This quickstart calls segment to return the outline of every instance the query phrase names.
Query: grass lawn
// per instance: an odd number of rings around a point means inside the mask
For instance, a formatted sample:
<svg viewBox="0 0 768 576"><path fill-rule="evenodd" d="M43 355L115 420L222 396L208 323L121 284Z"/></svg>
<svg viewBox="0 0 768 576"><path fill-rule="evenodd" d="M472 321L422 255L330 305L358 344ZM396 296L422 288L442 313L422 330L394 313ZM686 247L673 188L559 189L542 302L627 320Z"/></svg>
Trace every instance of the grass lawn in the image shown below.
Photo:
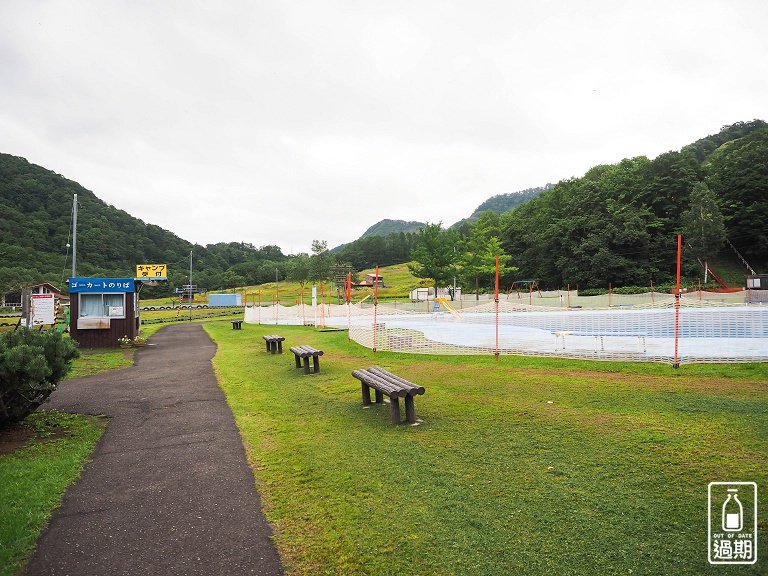
<svg viewBox="0 0 768 576"><path fill-rule="evenodd" d="M78 479L85 461L93 450L106 425L106 421L101 418L73 415L53 410L45 410L29 415L20 429L14 431L14 443L24 441L24 445L10 452L0 454L0 576L9 576L21 574L34 549L36 539L46 524L52 511L58 506L66 488Z"/></svg>
<svg viewBox="0 0 768 576"><path fill-rule="evenodd" d="M0 432L0 542L0 576L13 576L21 574L34 549L36 539L47 523L53 510L58 507L66 488L78 479L85 463L94 449L107 424L105 418L69 414L55 410L47 410L43 408L27 417L21 426L13 430ZM84 349L80 358L76 359L67 378L86 376L109 370L132 366L134 350L106 349ZM148 335L159 329L160 325L141 330L143 334Z"/></svg>
<svg viewBox="0 0 768 576"><path fill-rule="evenodd" d="M559 574L768 574L768 365L693 365L675 370L666 365L603 363L515 357L435 357L373 352L347 340L346 332L317 332L310 328L245 325L235 332L227 322L205 325L219 346L214 365L240 429L282 558L290 574ZM753 481L759 485L758 565L751 566L710 566L707 561L707 485L714 481ZM419 426L391 426L388 405L362 409L360 387L350 371L377 364L427 388L415 402ZM324 350L320 374L307 376L295 368L290 345L309 344ZM287 337L284 355L267 354L261 335L276 332Z"/></svg>

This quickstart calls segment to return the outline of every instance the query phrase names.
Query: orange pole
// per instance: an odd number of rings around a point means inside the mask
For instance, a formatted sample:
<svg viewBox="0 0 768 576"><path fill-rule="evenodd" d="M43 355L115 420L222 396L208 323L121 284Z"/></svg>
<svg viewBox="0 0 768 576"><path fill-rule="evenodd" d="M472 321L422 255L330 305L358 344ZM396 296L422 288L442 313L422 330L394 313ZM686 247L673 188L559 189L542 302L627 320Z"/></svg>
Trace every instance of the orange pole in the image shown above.
<svg viewBox="0 0 768 576"><path fill-rule="evenodd" d="M351 341L350 333L351 327L351 315L350 311L351 295L351 273L348 273L345 282L345 298L347 306L348 326L348 331L347 329L348 337L348 343L352 342Z"/></svg>
<svg viewBox="0 0 768 576"><path fill-rule="evenodd" d="M495 259L495 300L496 328L495 326L496 334L496 343L495 358L497 362L499 359L499 256L497 255Z"/></svg>
<svg viewBox="0 0 768 576"><path fill-rule="evenodd" d="M675 332L674 355L674 362L673 366L678 369L679 365L678 346L679 342L679 326L680 304L681 292L680 294L681 272L681 249L682 245L681 240L681 235L678 235L677 267L676 278L675 307Z"/></svg>
<svg viewBox="0 0 768 576"><path fill-rule="evenodd" d="M351 300L351 273L347 273L346 288L346 298L348 304Z"/></svg>

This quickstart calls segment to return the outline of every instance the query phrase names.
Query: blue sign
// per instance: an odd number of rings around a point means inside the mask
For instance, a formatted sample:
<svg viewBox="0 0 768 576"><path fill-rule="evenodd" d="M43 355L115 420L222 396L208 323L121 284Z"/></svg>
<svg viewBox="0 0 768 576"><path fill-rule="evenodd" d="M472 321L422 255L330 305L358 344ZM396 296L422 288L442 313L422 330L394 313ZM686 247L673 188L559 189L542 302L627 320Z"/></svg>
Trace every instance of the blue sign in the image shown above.
<svg viewBox="0 0 768 576"><path fill-rule="evenodd" d="M96 293L135 292L134 278L69 278L69 293Z"/></svg>

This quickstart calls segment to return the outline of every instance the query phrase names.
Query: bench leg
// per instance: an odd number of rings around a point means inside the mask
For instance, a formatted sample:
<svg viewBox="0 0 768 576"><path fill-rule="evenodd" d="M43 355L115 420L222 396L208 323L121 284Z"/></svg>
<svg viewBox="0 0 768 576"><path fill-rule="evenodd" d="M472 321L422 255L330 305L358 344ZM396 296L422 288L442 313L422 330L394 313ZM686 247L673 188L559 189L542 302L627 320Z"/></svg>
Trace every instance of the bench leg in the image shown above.
<svg viewBox="0 0 768 576"><path fill-rule="evenodd" d="M383 394L381 391L374 389L375 395L375 402L378 403L383 403Z"/></svg>
<svg viewBox="0 0 768 576"><path fill-rule="evenodd" d="M282 341L277 341L277 351L280 355L281 354L283 353L282 348Z"/></svg>
<svg viewBox="0 0 768 576"><path fill-rule="evenodd" d="M271 343L269 341L265 341L266 346L266 350L267 352L271 352Z"/></svg>
<svg viewBox="0 0 768 576"><path fill-rule="evenodd" d="M390 397L391 411L391 417L392 423L396 425L400 423L401 419L400 412L399 397Z"/></svg>
<svg viewBox="0 0 768 576"><path fill-rule="evenodd" d="M297 354L295 354L295 360L296 368L300 368L302 367L301 362L301 357Z"/></svg>
<svg viewBox="0 0 768 576"><path fill-rule="evenodd" d="M363 406L369 406L372 404L371 400L370 391L370 387L366 384L362 382L362 402Z"/></svg>
<svg viewBox="0 0 768 576"><path fill-rule="evenodd" d="M405 397L406 419L408 423L414 424L416 423L414 403L414 397L410 395Z"/></svg>
<svg viewBox="0 0 768 576"><path fill-rule="evenodd" d="M314 373L319 373L320 371L319 356L315 355L314 357L313 355L313 363Z"/></svg>
<svg viewBox="0 0 768 576"><path fill-rule="evenodd" d="M310 374L309 357L307 356L308 357L304 357L303 362L304 360L304 374Z"/></svg>

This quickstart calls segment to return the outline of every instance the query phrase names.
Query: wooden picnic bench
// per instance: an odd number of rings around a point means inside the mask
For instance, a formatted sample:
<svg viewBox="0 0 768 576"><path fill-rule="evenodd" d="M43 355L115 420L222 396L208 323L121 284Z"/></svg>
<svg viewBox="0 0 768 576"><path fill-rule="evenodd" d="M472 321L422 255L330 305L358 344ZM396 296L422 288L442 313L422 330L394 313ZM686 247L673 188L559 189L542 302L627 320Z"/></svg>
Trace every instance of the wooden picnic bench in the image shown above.
<svg viewBox="0 0 768 576"><path fill-rule="evenodd" d="M271 353L277 353L282 354L282 343L285 339L285 337L273 334L274 335L264 335L263 338L266 342L266 350Z"/></svg>
<svg viewBox="0 0 768 576"><path fill-rule="evenodd" d="M291 347L290 350L295 356L296 368L302 368L302 359L303 361L304 374L311 374L309 363L310 356L313 360L313 373L320 373L319 356L323 355L323 351L319 350L307 345L303 345L301 346Z"/></svg>
<svg viewBox="0 0 768 576"><path fill-rule="evenodd" d="M242 325L243 320L233 320L231 321L233 329L234 330L240 330Z"/></svg>
<svg viewBox="0 0 768 576"><path fill-rule="evenodd" d="M363 370L355 370L351 372L354 377L361 381L363 406L371 406L370 387L375 390L375 403L383 403L383 395L387 395L390 399L392 424L399 424L401 420L399 398L405 398L406 421L412 424L416 423L414 404L414 395L422 395L426 392L424 387L410 382L379 367L373 367Z"/></svg>

